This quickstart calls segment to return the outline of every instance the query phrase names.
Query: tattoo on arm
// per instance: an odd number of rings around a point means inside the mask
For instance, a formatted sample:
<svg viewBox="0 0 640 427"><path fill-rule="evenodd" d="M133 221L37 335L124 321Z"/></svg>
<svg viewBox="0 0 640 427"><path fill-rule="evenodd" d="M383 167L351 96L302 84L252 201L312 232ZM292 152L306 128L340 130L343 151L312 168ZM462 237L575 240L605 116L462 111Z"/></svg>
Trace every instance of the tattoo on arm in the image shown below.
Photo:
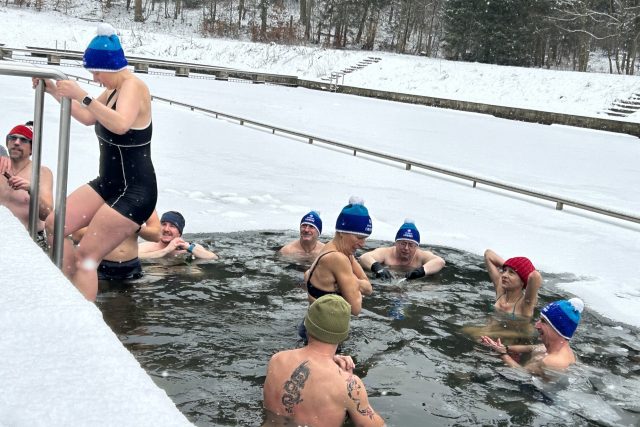
<svg viewBox="0 0 640 427"><path fill-rule="evenodd" d="M308 366L308 361L304 361L297 367L291 375L290 379L285 382L283 389L284 389L284 393L282 397L282 403L288 414L294 414L294 405L302 402L301 392L309 376L310 372Z"/></svg>
<svg viewBox="0 0 640 427"><path fill-rule="evenodd" d="M361 400L358 396L362 387L356 380L354 376L350 375L347 380L347 389L349 398L356 404L356 409L358 413L364 416L368 416L372 420L374 417L374 413L372 409L368 404L365 408L361 408Z"/></svg>

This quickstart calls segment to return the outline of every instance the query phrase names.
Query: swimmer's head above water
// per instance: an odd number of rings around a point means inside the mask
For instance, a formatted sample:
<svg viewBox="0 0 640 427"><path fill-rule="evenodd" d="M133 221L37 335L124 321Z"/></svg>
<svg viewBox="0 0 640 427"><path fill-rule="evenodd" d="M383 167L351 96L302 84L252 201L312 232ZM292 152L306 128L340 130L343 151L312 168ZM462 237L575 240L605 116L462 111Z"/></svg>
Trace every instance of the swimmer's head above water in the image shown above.
<svg viewBox="0 0 640 427"><path fill-rule="evenodd" d="M508 268L515 272L522 282L522 287L526 289L529 276L535 269L532 263L528 258L524 257L514 257L506 260L502 266L503 272Z"/></svg>
<svg viewBox="0 0 640 427"><path fill-rule="evenodd" d="M112 73L120 71L126 68L128 64L115 29L110 25L106 23L100 23L97 30L97 34L92 40L85 51L83 57L83 64L84 68L91 72L103 72Z"/></svg>
<svg viewBox="0 0 640 427"><path fill-rule="evenodd" d="M182 236L184 228L186 223L184 217L179 212L175 211L168 211L163 214L160 220L161 224L166 223L172 224L178 230L179 236L174 237L178 237Z"/></svg>

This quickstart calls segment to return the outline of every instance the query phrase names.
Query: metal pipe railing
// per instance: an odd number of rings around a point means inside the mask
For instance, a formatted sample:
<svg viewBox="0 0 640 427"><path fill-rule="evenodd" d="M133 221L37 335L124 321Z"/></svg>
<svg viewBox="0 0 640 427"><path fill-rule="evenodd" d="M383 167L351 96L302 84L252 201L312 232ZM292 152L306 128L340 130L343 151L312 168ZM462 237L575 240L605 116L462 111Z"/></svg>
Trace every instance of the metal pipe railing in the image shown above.
<svg viewBox="0 0 640 427"><path fill-rule="evenodd" d="M55 198L54 231L52 250L52 260L60 269L62 266L63 247L64 237L64 222L66 211L66 200L71 109L71 100L65 97L60 100L60 124ZM41 80L36 88L34 116L34 131L31 180L30 195L29 234L35 239L37 232L37 224L39 217L39 191L43 111L45 90L44 84ZM0 75L45 79L68 80L67 75L55 69L11 64L0 64Z"/></svg>
<svg viewBox="0 0 640 427"><path fill-rule="evenodd" d="M197 111L221 118L237 121L241 125L249 125L268 130L273 134L277 133L303 139L310 144L316 142L344 149L353 155L362 154L402 164L409 170L414 167L445 175L472 182L474 189L478 183L508 191L536 198L554 202L556 210L562 210L565 205L603 215L640 224L640 216L629 213L592 205L560 196L533 190L502 182L461 172L384 153L328 139L310 135L301 132L280 127L204 108L157 96L152 96L152 99L166 102L170 104L188 108L192 111Z"/></svg>

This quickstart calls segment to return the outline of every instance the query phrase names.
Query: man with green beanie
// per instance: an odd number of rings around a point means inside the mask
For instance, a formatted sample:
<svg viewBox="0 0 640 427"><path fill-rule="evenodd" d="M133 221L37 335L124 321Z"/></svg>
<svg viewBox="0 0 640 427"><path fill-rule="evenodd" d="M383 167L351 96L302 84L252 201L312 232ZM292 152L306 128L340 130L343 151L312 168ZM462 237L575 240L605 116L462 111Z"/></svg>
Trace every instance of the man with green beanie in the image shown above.
<svg viewBox="0 0 640 427"><path fill-rule="evenodd" d="M384 427L384 421L370 406L366 389L360 378L352 373L354 366L350 357L340 356L335 354L338 345L348 337L351 307L341 296L330 294L318 298L310 305L304 321L308 337L308 344L302 348L278 352L270 360L264 385L263 393L266 418L263 426L283 425L287 423L309 426L342 426L347 413L356 426L371 427Z"/></svg>

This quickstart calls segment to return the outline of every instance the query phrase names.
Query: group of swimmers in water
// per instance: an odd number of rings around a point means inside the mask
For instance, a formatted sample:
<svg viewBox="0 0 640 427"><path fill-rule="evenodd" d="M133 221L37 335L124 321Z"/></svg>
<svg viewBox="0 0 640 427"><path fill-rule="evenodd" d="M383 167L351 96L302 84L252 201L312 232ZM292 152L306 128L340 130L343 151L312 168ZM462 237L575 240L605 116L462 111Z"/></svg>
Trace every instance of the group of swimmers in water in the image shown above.
<svg viewBox="0 0 640 427"><path fill-rule="evenodd" d="M436 274L445 267L445 260L431 252L420 248L420 234L414 222L406 219L398 230L393 246L377 248L356 258L356 251L363 248L372 231L372 222L363 201L353 197L338 215L334 237L326 245L318 240L323 228L319 213L312 211L303 216L300 222L300 238L281 247L281 255L314 259L303 276L310 307L299 329L299 334L307 344L305 348L277 353L269 364L264 390L264 400L268 415L266 425L288 425L282 423L293 421L306 425L340 425L346 411L358 426L381 426L385 421L369 406L365 387L353 372L350 359L345 361L343 356L333 356L333 363L338 365L339 369L332 368L328 358L318 359L321 352L328 356L347 337L348 317L344 312L357 316L362 310L363 298L372 294L373 288L365 271L370 271L375 278L382 280L393 280L401 276L398 283ZM507 365L543 376L548 372L564 370L577 361L569 343L580 321L584 305L579 298L551 302L540 310L540 316L534 325L541 343L536 345L524 344L507 345L501 339L481 334L477 341L497 354ZM518 257L504 259L491 249L487 249L484 254L485 264L496 294L494 309L509 318L531 320L536 308L542 277L528 258ZM325 402L320 409L314 400L321 390L335 398L334 405ZM336 306L330 311L323 308L323 312L330 321L314 314L321 301L323 306ZM312 373L324 377L327 384L311 381ZM335 414L335 422L328 422L328 414ZM303 396L313 401L306 403Z"/></svg>
<svg viewBox="0 0 640 427"><path fill-rule="evenodd" d="M445 260L431 252L420 248L420 234L413 221L406 220L399 229L393 246L379 248L356 258L356 251L363 248L372 231L371 219L362 199L352 198L337 217L334 237L325 244L317 241L323 226L318 212L311 211L301 219L299 239L284 246L279 252L288 256L306 256L314 259L304 276L309 308L298 330L306 345L301 348L276 353L269 362L264 388L264 405L268 414L264 425L301 425L340 426L347 413L357 426L383 426L385 421L371 408L364 383L353 371L355 365L349 356L336 355L337 346L348 337L350 317L360 315L364 297L372 294L373 288L365 270L381 280L392 280L396 274L403 274L401 280L411 281L436 274L445 267ZM157 186L150 148L152 133L151 96L147 85L127 69L128 64L114 28L103 23L83 54L83 65L105 89L96 99L92 97L73 80L44 80L45 91L59 101L70 97L72 117L84 125L94 125L100 148L99 176L72 192L67 199L64 234L73 238L64 238L63 272L89 301L95 300L98 287L98 269L103 260L119 263L145 256L157 257L186 252L212 258L216 255L182 239L185 218L175 211L166 212L161 219L161 236L158 242L136 244L139 237L157 236L156 218ZM564 369L576 361L569 342L580 320L583 304L576 298L551 303L543 308L535 325L542 343L538 345L505 345L500 339L482 335L478 341L498 354L510 366L520 366L520 354L532 354L522 368L538 374L548 369ZM532 318L542 278L531 262L523 257L504 259L491 250L486 250L485 263L496 292L495 310L514 316ZM30 163L32 131L28 126L16 126L7 137L8 155L20 161L11 163L0 155L0 168L7 179L6 191L21 191L22 207L29 196ZM51 198L51 172L45 168L41 171L39 214L51 244L54 220ZM133 258L129 250L117 251L120 246L138 251ZM32 79L34 89L40 84L41 79Z"/></svg>

